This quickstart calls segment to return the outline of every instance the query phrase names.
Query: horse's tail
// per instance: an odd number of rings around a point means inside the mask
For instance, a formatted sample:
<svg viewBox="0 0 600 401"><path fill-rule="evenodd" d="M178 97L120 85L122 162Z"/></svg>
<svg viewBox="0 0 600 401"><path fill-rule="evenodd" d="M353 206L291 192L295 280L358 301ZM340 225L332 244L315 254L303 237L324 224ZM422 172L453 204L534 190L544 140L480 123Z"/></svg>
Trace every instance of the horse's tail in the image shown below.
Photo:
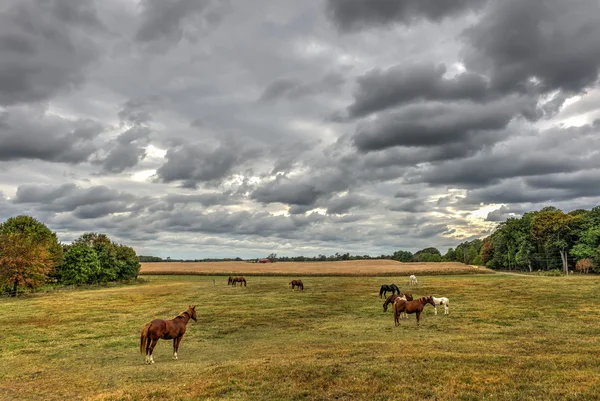
<svg viewBox="0 0 600 401"><path fill-rule="evenodd" d="M149 334L149 329L151 325L151 322L147 322L142 330L140 340L140 351L143 355L144 353L144 348L147 348L150 341ZM146 347L143 346L146 345Z"/></svg>

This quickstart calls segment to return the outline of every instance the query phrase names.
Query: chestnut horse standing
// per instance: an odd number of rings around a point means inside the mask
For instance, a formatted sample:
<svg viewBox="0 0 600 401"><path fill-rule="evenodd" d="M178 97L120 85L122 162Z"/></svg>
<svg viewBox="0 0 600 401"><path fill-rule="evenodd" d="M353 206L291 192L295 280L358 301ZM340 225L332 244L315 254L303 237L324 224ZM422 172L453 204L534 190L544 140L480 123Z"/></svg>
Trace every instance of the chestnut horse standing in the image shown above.
<svg viewBox="0 0 600 401"><path fill-rule="evenodd" d="M399 317L402 312L410 314L416 313L417 325L420 321L420 315L424 308L427 303L428 303L435 307L435 304L431 296L426 296L413 301L396 300L394 303L394 318L395 326L399 326Z"/></svg>
<svg viewBox="0 0 600 401"><path fill-rule="evenodd" d="M232 279L231 275L228 280L228 285L230 284L234 286L236 286L236 283L240 282L240 287L243 283L244 286L248 286L247 285L246 281L243 276L237 277L233 277Z"/></svg>
<svg viewBox="0 0 600 401"><path fill-rule="evenodd" d="M150 322L146 323L141 333L140 342L140 350L143 354L145 347L146 364L154 364L152 353L159 339L173 339L173 357L176 361L178 358L177 353L180 342L186 330L186 326L190 318L197 322L197 314L194 306L189 306L187 310L181 313L173 319L167 320L156 319Z"/></svg>
<svg viewBox="0 0 600 401"><path fill-rule="evenodd" d="M302 290L304 289L303 282L300 280L294 280L289 283L290 284L291 284L293 290L296 287L300 288Z"/></svg>
<svg viewBox="0 0 600 401"><path fill-rule="evenodd" d="M402 293L398 294L393 294L389 296L383 304L383 311L386 313L389 305L394 303L396 299L400 298L405 300L408 301L413 301L413 297L411 294L407 293Z"/></svg>

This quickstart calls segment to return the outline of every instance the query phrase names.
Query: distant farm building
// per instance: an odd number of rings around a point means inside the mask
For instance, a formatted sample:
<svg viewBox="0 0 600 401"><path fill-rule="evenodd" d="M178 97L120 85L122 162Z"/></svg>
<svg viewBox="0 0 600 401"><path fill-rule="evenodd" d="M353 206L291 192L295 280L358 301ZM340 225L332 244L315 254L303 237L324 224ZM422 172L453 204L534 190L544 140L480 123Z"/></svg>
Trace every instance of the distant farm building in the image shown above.
<svg viewBox="0 0 600 401"><path fill-rule="evenodd" d="M271 263L273 262L269 259L265 259L267 258L263 259L258 259L257 262L260 263Z"/></svg>

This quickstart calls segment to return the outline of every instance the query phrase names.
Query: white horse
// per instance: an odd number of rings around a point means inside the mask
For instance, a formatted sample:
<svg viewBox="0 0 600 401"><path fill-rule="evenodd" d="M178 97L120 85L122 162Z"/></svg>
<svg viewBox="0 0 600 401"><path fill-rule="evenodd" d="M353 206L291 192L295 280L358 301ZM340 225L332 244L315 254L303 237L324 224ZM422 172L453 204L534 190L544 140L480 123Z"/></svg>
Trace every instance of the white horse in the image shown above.
<svg viewBox="0 0 600 401"><path fill-rule="evenodd" d="M444 315L445 314L446 316L449 312L449 299L445 297L435 298L437 297L432 297L433 300L435 305L434 306L434 314L437 315L437 305L443 305L445 309Z"/></svg>
<svg viewBox="0 0 600 401"><path fill-rule="evenodd" d="M409 277L409 285L416 285L418 284L416 276L414 274Z"/></svg>

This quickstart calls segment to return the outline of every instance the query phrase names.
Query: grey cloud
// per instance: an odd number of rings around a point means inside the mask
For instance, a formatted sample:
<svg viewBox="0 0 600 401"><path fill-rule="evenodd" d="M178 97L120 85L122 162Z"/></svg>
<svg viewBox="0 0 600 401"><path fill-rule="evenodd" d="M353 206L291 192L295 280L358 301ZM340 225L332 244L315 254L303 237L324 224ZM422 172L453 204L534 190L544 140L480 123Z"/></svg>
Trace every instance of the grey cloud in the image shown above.
<svg viewBox="0 0 600 401"><path fill-rule="evenodd" d="M289 78L284 78L278 79L269 84L259 98L260 101L273 101L282 98L286 98L292 100L307 96L330 92L339 90L340 86L346 81L342 75L335 73L329 73L319 80L314 82L304 83L298 80Z"/></svg>
<svg viewBox="0 0 600 401"><path fill-rule="evenodd" d="M464 36L468 45L464 52L465 62L468 69L486 74L491 78L492 87L505 91L516 90L527 90L533 86L535 90L544 92L559 89L566 92L578 92L597 81L600 64L600 15L597 0L577 0L566 2L559 0L535 0L529 1L507 0L492 2L481 19L465 31Z"/></svg>
<svg viewBox="0 0 600 401"><path fill-rule="evenodd" d="M457 143L486 133L491 133L487 140L491 143L501 140L503 136L495 135L495 132L501 132L517 114L532 105L527 99L503 99L486 104L471 104L467 103L453 104L445 104L439 103L408 106L394 113L389 113L379 116L373 121L359 123L353 139L354 144L360 151L371 151L396 146L428 146Z"/></svg>
<svg viewBox="0 0 600 401"><path fill-rule="evenodd" d="M243 151L239 148L235 147L226 147L221 144L216 148L202 144L192 144L169 149L165 157L167 161L157 169L157 177L162 181L167 183L177 181L182 181L183 187L190 188L195 188L198 183L224 179L231 174L234 168L240 165L249 158L258 155L250 150Z"/></svg>
<svg viewBox="0 0 600 401"><path fill-rule="evenodd" d="M143 42L165 41L169 43L178 43L184 36L197 34L197 29L210 29L220 22L227 8L226 2L213 2L209 0L142 0L141 21L135 36L136 40Z"/></svg>
<svg viewBox="0 0 600 401"><path fill-rule="evenodd" d="M7 105L43 101L59 93L70 89L82 83L87 67L97 56L97 46L87 33L92 29L99 33L97 29L101 24L97 17L92 3L86 0L78 1L54 1L46 2L31 0L12 1L4 6L5 10L0 15L0 51L3 55L0 59L0 105Z"/></svg>
<svg viewBox="0 0 600 401"><path fill-rule="evenodd" d="M106 157L94 163L101 164L104 171L112 173L120 173L129 168L136 166L139 162L145 158L146 154L145 147L148 141L148 137L151 132L148 127L135 126L120 134L116 139L107 145L110 148Z"/></svg>
<svg viewBox="0 0 600 401"><path fill-rule="evenodd" d="M489 97L488 90L488 85L484 77L473 73L465 72L450 78L443 78L447 70L446 65L429 63L406 66L402 65L395 66L383 71L378 69L369 72L357 79L358 88L355 93L355 102L348 107L348 113L352 118L361 117L368 114L419 100L457 100L464 99L476 101Z"/></svg>
<svg viewBox="0 0 600 401"><path fill-rule="evenodd" d="M503 205L498 209L488 213L486 220L487 221L499 222L507 220L508 218L515 217L516 215L512 210L510 207Z"/></svg>
<svg viewBox="0 0 600 401"><path fill-rule="evenodd" d="M373 202L364 197L356 194L350 194L340 197L334 198L327 203L327 214L344 214L349 212L353 208L361 206L367 206Z"/></svg>
<svg viewBox="0 0 600 401"><path fill-rule="evenodd" d="M86 161L96 150L92 142L104 129L99 123L89 120L68 120L58 116L48 114L44 111L25 107L10 107L3 114L0 110L0 161L26 159L37 159L49 161L71 163L75 164Z"/></svg>
<svg viewBox="0 0 600 401"><path fill-rule="evenodd" d="M86 188L81 188L71 184L67 184L57 187L50 185L46 185L25 184L18 187L16 197L11 201L16 204L34 204L40 210L60 213L67 212L74 212L75 217L84 218L96 218L109 213L129 211L135 199L132 195L120 192L105 186L97 186Z"/></svg>
<svg viewBox="0 0 600 401"><path fill-rule="evenodd" d="M436 22L448 17L452 17L469 10L476 9L485 4L486 0L447 0L442 2L435 0L407 0L403 1L389 0L327 0L327 10L330 17L342 31L353 31L375 26L386 26L396 23L410 25L421 19L425 19Z"/></svg>
<svg viewBox="0 0 600 401"><path fill-rule="evenodd" d="M392 203L388 208L389 210L399 212L403 212L418 213L427 211L428 207L422 199L413 199L408 201L398 202Z"/></svg>

